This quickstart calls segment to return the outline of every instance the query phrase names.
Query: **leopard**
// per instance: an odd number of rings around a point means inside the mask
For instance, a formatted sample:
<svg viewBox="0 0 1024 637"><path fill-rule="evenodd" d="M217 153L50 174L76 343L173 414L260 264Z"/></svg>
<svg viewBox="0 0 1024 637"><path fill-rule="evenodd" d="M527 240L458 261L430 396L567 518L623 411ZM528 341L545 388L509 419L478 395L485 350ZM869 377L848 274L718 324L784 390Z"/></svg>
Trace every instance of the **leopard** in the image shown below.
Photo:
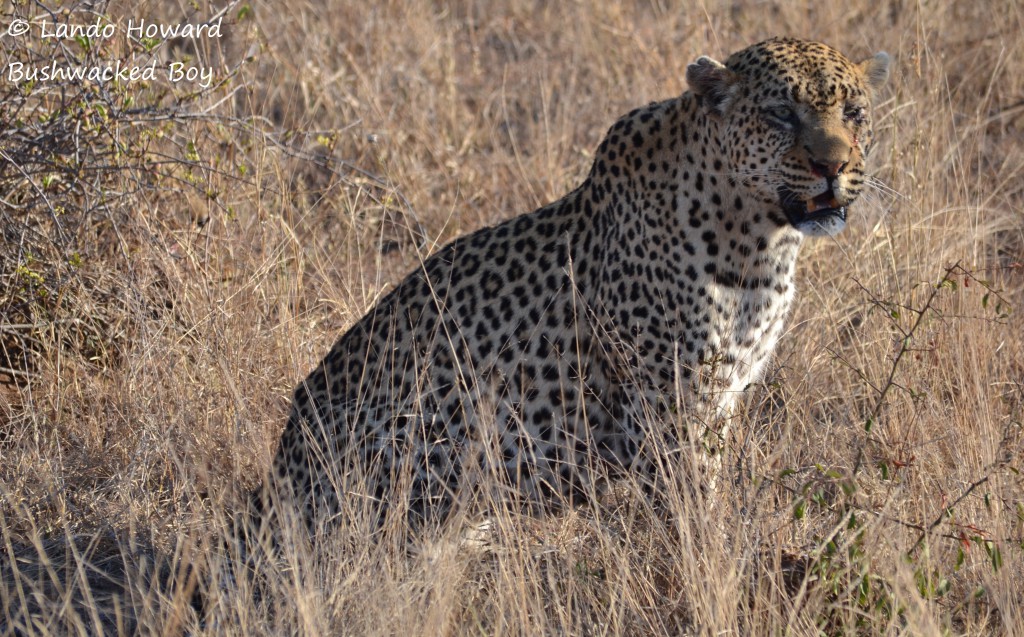
<svg viewBox="0 0 1024 637"><path fill-rule="evenodd" d="M505 501L540 508L591 501L611 476L631 476L644 484L656 484L660 470L683 445L700 446L702 455L720 456L725 422L742 395L761 377L783 331L795 294L795 266L804 237L833 237L845 227L851 206L870 183L864 167L874 140L871 108L889 75L889 56L883 51L856 64L825 43L776 36L734 53L721 62L703 55L685 67L686 92L630 111L609 128L582 183L556 202L454 240L429 255L336 341L321 362L294 390L291 410L268 476L254 497L261 515L287 503L314 535L363 512L380 525L442 523L468 494L490 489Z"/></svg>

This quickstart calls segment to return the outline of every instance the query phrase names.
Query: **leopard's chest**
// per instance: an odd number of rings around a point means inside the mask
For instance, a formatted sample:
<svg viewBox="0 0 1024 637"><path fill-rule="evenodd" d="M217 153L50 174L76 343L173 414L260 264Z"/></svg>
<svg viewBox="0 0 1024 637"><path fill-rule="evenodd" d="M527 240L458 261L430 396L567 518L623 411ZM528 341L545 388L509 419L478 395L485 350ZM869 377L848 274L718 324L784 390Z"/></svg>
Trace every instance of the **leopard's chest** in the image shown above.
<svg viewBox="0 0 1024 637"><path fill-rule="evenodd" d="M701 392L716 391L720 393L713 402L727 408L747 386L758 380L781 335L794 295L791 276L757 278L749 276L738 286L715 285L709 286L709 297L713 315L705 347L704 373L698 378L704 380Z"/></svg>

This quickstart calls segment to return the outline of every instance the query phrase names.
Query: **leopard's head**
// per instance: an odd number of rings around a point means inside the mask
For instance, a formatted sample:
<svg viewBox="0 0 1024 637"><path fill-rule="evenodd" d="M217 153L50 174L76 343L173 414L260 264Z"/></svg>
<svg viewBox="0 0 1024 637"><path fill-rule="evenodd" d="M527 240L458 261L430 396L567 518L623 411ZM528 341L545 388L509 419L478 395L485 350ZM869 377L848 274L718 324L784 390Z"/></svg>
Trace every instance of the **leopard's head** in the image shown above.
<svg viewBox="0 0 1024 637"><path fill-rule="evenodd" d="M888 77L889 57L884 51L860 63L853 63L836 50L821 43L779 38L764 41L731 55L724 64L703 56L687 67L687 83L718 130L717 139L728 179L762 203L771 205L768 210L806 235L834 235L845 227L848 206L860 195L865 183L865 159L873 142L871 100Z"/></svg>

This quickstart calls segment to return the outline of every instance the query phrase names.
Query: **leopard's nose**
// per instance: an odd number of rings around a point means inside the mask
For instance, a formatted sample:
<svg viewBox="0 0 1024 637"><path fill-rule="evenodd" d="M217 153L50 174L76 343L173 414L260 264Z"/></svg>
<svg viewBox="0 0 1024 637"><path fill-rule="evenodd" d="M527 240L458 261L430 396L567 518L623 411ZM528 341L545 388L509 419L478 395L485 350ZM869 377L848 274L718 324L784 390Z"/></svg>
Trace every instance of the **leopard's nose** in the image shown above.
<svg viewBox="0 0 1024 637"><path fill-rule="evenodd" d="M810 163L812 171L818 176L829 178L835 178L844 170L849 162L821 162L811 158Z"/></svg>

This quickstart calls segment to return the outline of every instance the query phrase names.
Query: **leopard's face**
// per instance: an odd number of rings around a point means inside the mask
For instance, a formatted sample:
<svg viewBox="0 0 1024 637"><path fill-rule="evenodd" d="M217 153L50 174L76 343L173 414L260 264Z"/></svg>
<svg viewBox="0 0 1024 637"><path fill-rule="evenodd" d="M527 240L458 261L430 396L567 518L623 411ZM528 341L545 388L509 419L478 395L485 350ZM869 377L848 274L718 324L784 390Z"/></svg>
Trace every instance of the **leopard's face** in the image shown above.
<svg viewBox="0 0 1024 637"><path fill-rule="evenodd" d="M834 235L845 227L847 210L865 186L865 160L873 140L870 98L888 77L888 55L881 53L859 64L852 63L840 53L823 44L775 38L731 55L724 65L703 57L688 68L687 79L718 126L727 175L753 198L778 210L793 227L807 235Z"/></svg>

